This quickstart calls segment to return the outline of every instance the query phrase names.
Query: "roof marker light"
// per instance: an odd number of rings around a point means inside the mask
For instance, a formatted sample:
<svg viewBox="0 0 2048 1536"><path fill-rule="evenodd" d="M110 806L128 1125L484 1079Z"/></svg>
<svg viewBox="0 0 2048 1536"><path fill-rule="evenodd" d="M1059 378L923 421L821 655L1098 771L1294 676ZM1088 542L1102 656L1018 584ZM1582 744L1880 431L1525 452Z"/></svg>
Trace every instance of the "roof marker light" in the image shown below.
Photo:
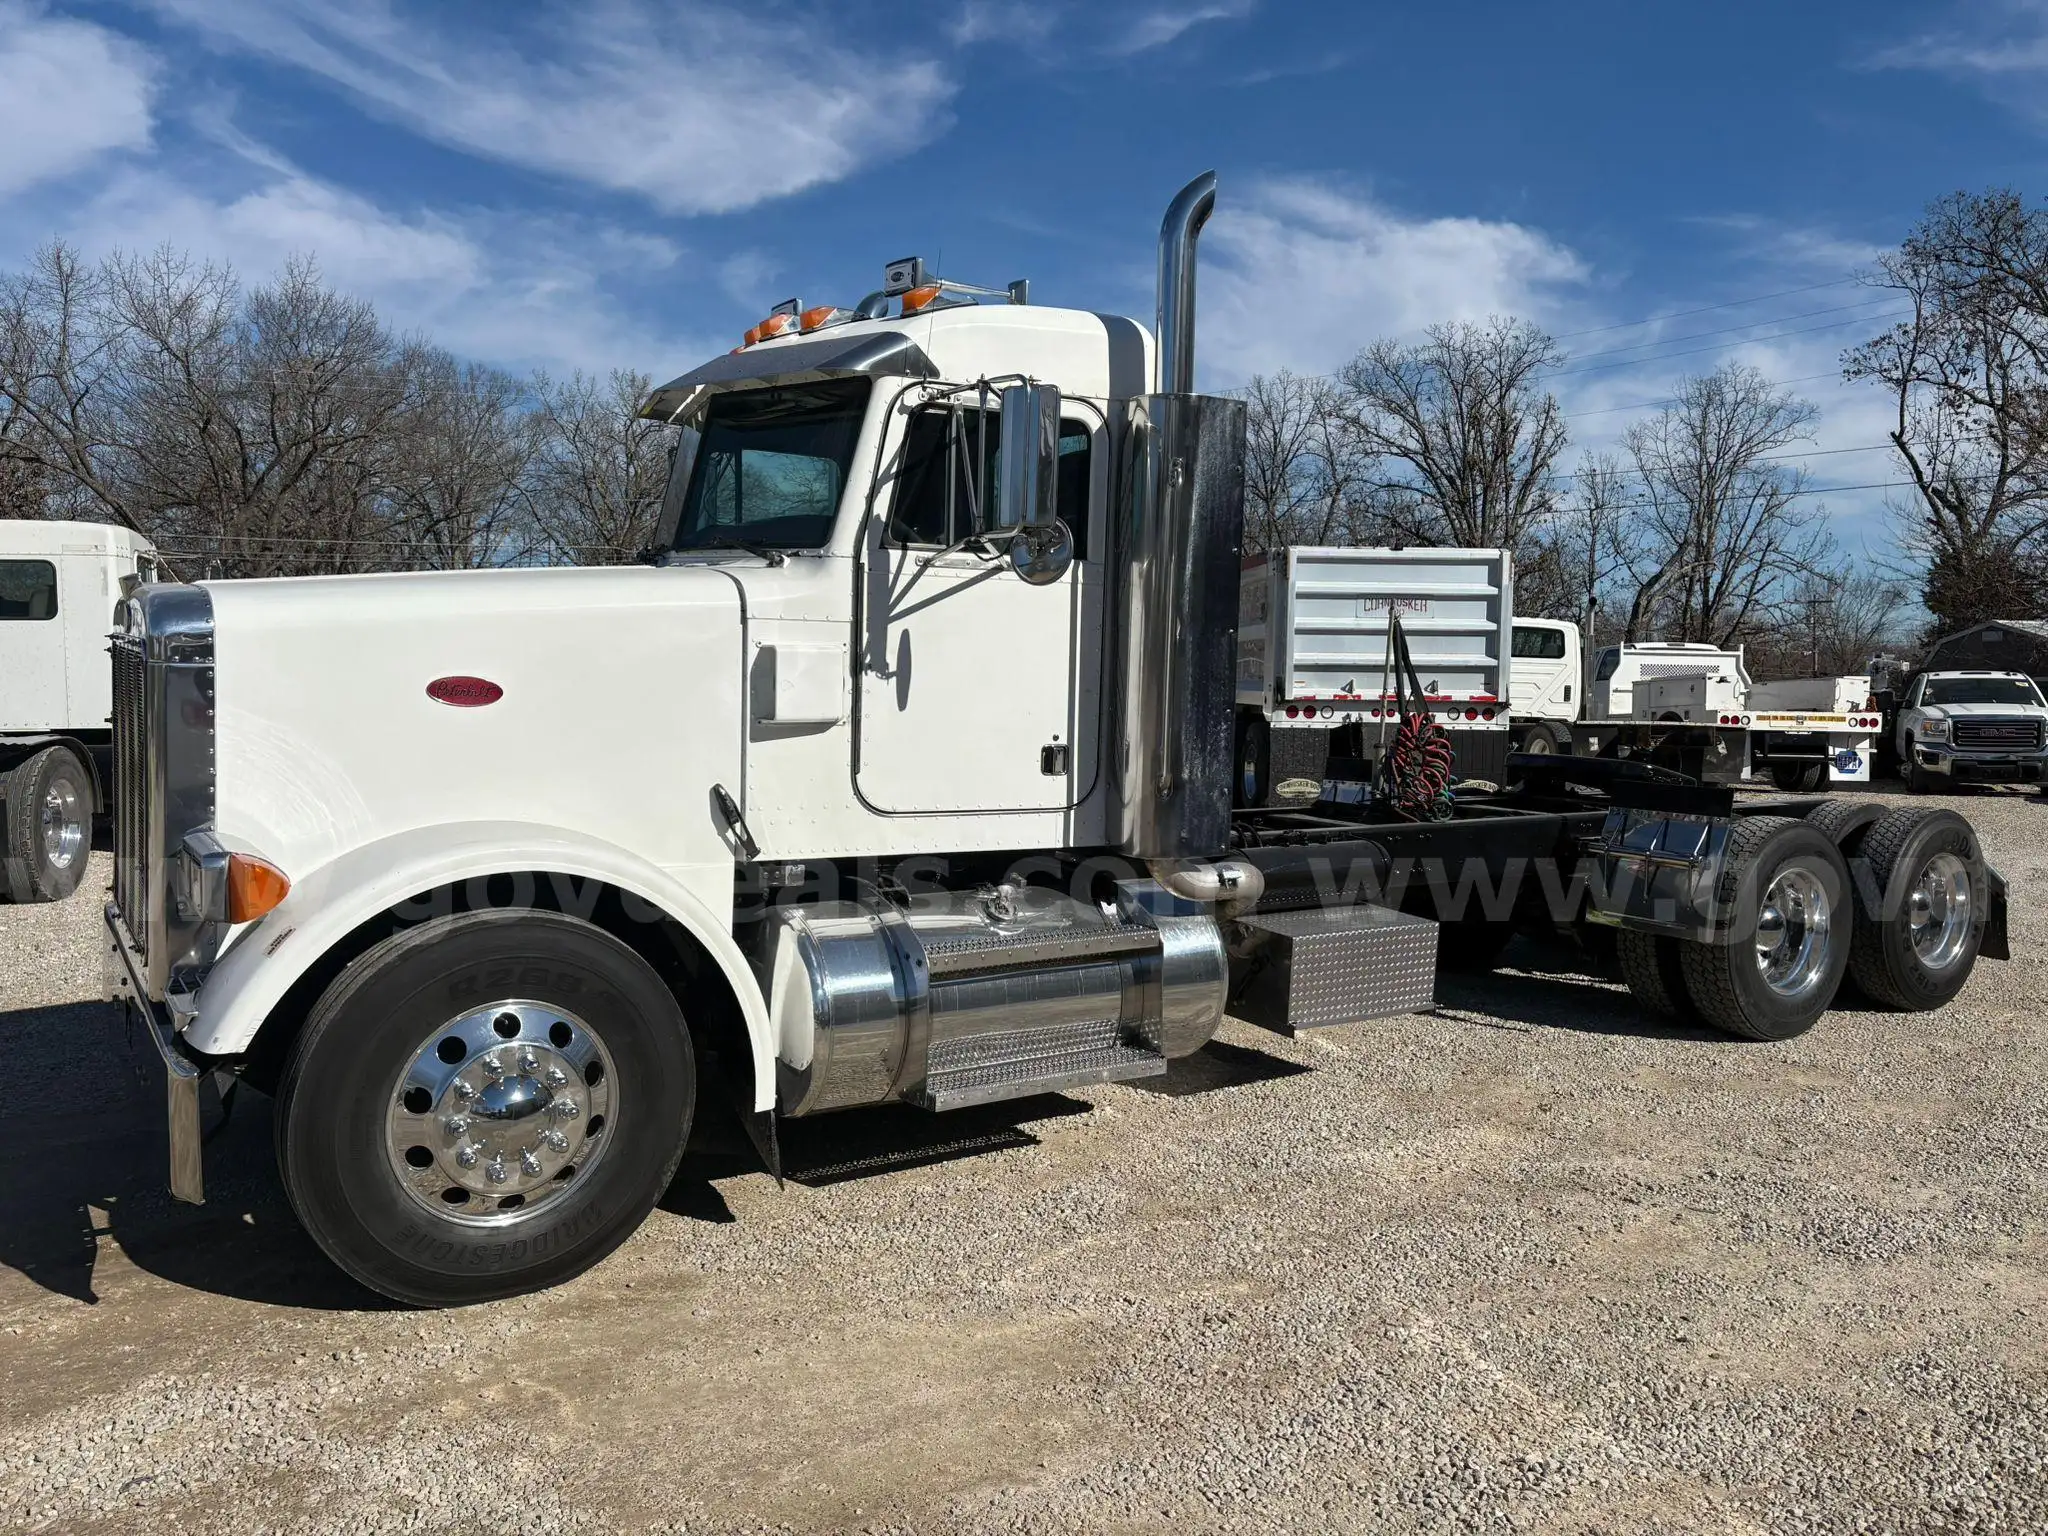
<svg viewBox="0 0 2048 1536"><path fill-rule="evenodd" d="M800 317L800 330L805 334L850 322L855 317L851 312L837 306L823 305L803 311Z"/></svg>
<svg viewBox="0 0 2048 1536"><path fill-rule="evenodd" d="M905 316L919 313L935 304L943 294L943 286L934 282L903 292L901 302L901 312Z"/></svg>

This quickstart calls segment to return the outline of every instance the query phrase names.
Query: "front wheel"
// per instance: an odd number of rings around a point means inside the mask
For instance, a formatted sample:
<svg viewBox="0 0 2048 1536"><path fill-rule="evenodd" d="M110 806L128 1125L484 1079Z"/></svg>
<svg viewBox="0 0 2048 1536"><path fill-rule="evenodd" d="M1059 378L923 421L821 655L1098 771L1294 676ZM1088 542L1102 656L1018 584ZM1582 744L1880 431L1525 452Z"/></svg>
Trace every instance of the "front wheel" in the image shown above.
<svg viewBox="0 0 2048 1536"><path fill-rule="evenodd" d="M1559 722L1535 719L1517 729L1515 750L1525 754L1548 755L1569 754L1573 751L1574 739L1569 726Z"/></svg>
<svg viewBox="0 0 2048 1536"><path fill-rule="evenodd" d="M21 763L4 780L5 810L4 879L0 881L14 903L55 902L71 895L83 878L90 852L94 796L91 779L82 761L64 746L49 746Z"/></svg>
<svg viewBox="0 0 2048 1536"><path fill-rule="evenodd" d="M674 1174L694 1111L695 1071L688 1032L675 999L644 959L596 926L549 912L503 911L459 915L395 934L349 966L316 1004L282 1077L276 1121L278 1158L287 1194L302 1223L328 1256L363 1285L422 1307L456 1305L527 1292L565 1281L604 1258L638 1227Z"/></svg>

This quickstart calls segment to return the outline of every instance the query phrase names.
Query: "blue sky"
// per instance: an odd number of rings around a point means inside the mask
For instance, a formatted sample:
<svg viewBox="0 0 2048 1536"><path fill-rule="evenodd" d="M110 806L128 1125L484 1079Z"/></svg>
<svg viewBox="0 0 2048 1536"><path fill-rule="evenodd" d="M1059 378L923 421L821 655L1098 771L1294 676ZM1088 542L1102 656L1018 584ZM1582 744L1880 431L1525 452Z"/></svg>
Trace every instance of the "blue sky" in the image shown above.
<svg viewBox="0 0 2048 1536"><path fill-rule="evenodd" d="M1891 480L1881 399L1831 379L1840 349L1883 321L1890 307L1845 281L1943 192L2005 183L2036 191L2048 147L2048 0L1499 4L932 0L922 6L601 0L593 4L408 5L392 0L141 0L128 4L0 0L0 267L57 234L91 251L172 242L261 277L291 252L313 253L331 280L462 353L522 368L677 371L730 344L777 299L854 302L892 256L920 252L951 276L992 285L1029 275L1036 300L1150 315L1154 232L1165 200L1189 173L1215 166L1223 194L1204 246L1198 362L1205 387L1230 387L1258 369L1330 369L1368 340L1445 320L1522 313L1564 336L1575 358L1555 381L1581 443L1597 448L1684 375L1734 356L1789 381L1823 408L1812 472L1825 485ZM1879 491L1830 496L1847 544L1884 544Z"/></svg>

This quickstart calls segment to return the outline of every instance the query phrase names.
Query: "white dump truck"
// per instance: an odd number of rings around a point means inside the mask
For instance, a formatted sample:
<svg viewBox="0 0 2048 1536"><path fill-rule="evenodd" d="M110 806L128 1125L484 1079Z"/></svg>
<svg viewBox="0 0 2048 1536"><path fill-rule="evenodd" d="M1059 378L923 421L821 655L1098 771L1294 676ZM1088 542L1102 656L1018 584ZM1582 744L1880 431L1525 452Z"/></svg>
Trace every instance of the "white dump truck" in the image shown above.
<svg viewBox="0 0 2048 1536"><path fill-rule="evenodd" d="M738 348L654 390L645 411L679 431L655 559L646 565L145 585L125 601L113 650L117 859L105 927L112 989L146 1025L166 1071L172 1192L202 1199L201 1087L246 1082L273 1095L282 1185L313 1240L352 1276L402 1301L439 1306L522 1292L573 1276L617 1246L653 1207L681 1158L701 1092L727 1095L771 1171L784 1119L893 1103L935 1111L1162 1072L1207 1041L1226 1013L1289 1033L1410 1011L1431 999L1441 922L1467 961L1522 926L1610 934L1643 1003L1765 1040L1810 1028L1848 975L1896 1007L1936 1006L2005 947L2005 887L1953 812L1840 805L1819 822L1637 763L1518 758L1501 792L1410 798L1441 747L1424 703L1386 766L1398 794L1368 803L1232 810L1246 407L1193 392L1195 241L1216 199L1207 175L1174 198L1161 229L1157 328L944 280L906 259L858 305L781 305Z"/></svg>
<svg viewBox="0 0 2048 1536"><path fill-rule="evenodd" d="M17 902L57 900L72 893L86 869L94 815L107 808L112 752L109 636L118 602L139 581L154 579L157 561L150 542L124 527L64 520L0 520L0 833L1 892Z"/></svg>
<svg viewBox="0 0 2048 1536"><path fill-rule="evenodd" d="M1501 549L1303 547L1287 547L1246 559L1242 575L1238 619L1236 795L1240 807L1263 806L1281 781L1322 781L1331 742L1352 739L1357 757L1380 749L1398 711L1389 639L1396 618L1408 638L1429 713L1448 735L1458 772L1466 778L1496 780L1506 763L1509 717L1503 679L1513 592L1511 554Z"/></svg>
<svg viewBox="0 0 2048 1536"><path fill-rule="evenodd" d="M1721 782L1742 783L1765 777L1782 789L1798 791L1868 784L1881 720L1867 677L1815 678L1759 683L1752 681L1742 650L1694 642L1640 642L1601 647L1585 669L1579 627L1564 621L1517 617L1513 624L1512 731L1519 751L1633 756Z"/></svg>

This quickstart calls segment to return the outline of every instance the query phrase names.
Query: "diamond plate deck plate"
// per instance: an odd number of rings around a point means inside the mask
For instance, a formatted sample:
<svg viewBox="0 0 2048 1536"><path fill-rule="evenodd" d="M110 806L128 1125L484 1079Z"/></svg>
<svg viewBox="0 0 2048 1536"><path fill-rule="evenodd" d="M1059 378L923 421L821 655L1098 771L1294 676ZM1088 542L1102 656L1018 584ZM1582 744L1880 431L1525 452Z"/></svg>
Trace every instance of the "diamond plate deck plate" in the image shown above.
<svg viewBox="0 0 2048 1536"><path fill-rule="evenodd" d="M1245 927L1264 937L1259 953L1246 963L1230 1011L1246 1021L1287 1034L1412 1012L1433 1005L1438 925L1430 920L1372 906L1262 913L1243 920Z"/></svg>
<svg viewBox="0 0 2048 1536"><path fill-rule="evenodd" d="M1117 1020L1107 1019L1035 1029L993 1032L933 1043L925 1087L917 1102L930 1109L945 1110L1086 1084L1163 1074L1168 1063L1157 1051L1125 1043Z"/></svg>

